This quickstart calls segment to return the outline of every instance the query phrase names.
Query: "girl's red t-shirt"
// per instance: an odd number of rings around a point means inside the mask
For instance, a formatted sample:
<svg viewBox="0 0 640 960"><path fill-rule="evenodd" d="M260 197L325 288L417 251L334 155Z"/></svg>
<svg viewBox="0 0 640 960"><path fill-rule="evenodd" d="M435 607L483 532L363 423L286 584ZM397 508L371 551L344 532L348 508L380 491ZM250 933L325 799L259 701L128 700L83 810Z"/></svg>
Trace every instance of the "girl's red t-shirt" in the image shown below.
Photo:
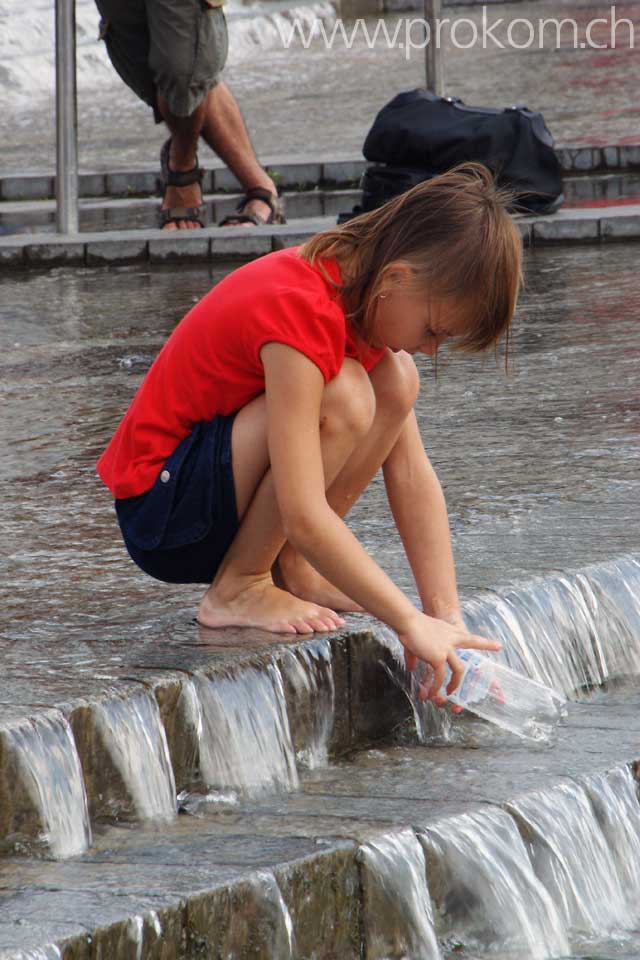
<svg viewBox="0 0 640 960"><path fill-rule="evenodd" d="M264 372L258 351L266 342L275 341L290 345L310 358L319 368L326 383L339 373L345 356L359 360L368 371L385 354L386 348L370 348L359 338L345 316L339 293L323 276L317 264L321 263L331 278L341 283L340 271L335 258L323 258L313 266L298 256L297 245L269 253L232 271L186 314L176 327L151 366L97 466L98 473L116 499L139 495L152 487L164 462L196 423L236 411L265 390Z"/></svg>

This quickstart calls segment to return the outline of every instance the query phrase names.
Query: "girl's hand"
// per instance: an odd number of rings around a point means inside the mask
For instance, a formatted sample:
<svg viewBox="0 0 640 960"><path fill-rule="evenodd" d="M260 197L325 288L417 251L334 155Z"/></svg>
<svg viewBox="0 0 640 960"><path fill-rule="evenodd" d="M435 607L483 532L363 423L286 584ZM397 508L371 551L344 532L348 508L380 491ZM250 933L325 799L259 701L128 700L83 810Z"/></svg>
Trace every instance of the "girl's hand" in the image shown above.
<svg viewBox="0 0 640 960"><path fill-rule="evenodd" d="M422 684L419 696L421 700L430 699L442 706L445 701L437 695L444 681L448 664L453 674L446 689L448 696L452 694L461 682L464 672L464 665L455 651L458 647L462 648L499 651L503 646L497 641L491 640L469 633L460 613L447 614L447 620L434 618L418 612L409 624L398 636L404 647L405 663L408 671L414 670L419 659L432 666L434 673L431 685ZM460 707L454 712L462 712Z"/></svg>

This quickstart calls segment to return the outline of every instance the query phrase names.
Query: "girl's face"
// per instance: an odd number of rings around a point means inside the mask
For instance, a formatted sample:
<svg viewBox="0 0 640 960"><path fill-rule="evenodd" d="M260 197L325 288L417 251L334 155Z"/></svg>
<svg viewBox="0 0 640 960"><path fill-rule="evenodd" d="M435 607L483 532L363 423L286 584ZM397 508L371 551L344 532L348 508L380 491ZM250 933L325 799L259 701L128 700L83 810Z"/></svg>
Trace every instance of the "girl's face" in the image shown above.
<svg viewBox="0 0 640 960"><path fill-rule="evenodd" d="M386 283L382 296L378 298L375 328L376 341L395 351L404 350L412 354L419 352L434 356L438 348L449 338L462 335L465 331L469 312L460 302L450 298L427 297L409 289L401 281Z"/></svg>

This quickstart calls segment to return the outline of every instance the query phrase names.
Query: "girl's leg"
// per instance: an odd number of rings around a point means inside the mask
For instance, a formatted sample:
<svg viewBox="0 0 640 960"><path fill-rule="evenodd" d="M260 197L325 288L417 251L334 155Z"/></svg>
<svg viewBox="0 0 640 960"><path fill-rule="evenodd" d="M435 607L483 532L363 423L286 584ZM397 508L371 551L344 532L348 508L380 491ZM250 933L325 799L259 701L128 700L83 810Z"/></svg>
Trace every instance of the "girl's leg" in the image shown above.
<svg viewBox="0 0 640 960"><path fill-rule="evenodd" d="M389 351L369 373L376 401L376 414L369 430L348 459L327 490L327 502L339 516L344 517L377 472L395 444L406 418L413 407L419 391L419 377L413 360L407 352L395 353ZM315 570L302 555L286 541L274 567L274 578L278 584L296 596L342 610L360 610L351 600L346 607L342 601L347 598Z"/></svg>
<svg viewBox="0 0 640 960"><path fill-rule="evenodd" d="M276 632L294 633L333 630L343 622L332 609L295 596L274 584L271 569L285 542L268 456L266 433L266 398L261 395L241 409L234 420L231 439L236 499L240 524L238 531L199 607L198 620L204 626L253 626ZM375 416L375 398L370 379L361 365L346 359L340 374L325 386L320 413L320 436L326 486L332 483L353 451L368 433Z"/></svg>

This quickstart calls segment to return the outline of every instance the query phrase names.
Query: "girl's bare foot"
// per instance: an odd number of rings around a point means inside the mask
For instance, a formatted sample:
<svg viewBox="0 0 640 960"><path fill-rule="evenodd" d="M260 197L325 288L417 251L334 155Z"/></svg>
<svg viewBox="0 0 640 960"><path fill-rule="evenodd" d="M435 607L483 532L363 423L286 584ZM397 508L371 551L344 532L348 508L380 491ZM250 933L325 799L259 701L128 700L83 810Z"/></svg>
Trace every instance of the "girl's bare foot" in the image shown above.
<svg viewBox="0 0 640 960"><path fill-rule="evenodd" d="M253 627L277 633L303 633L332 631L342 627L345 621L331 609L306 601L275 586L270 576L246 577L234 580L229 576L223 576L209 588L201 600L196 620L203 626L214 628L229 626L240 626Z"/></svg>
<svg viewBox="0 0 640 960"><path fill-rule="evenodd" d="M282 549L272 570L275 582L280 586L301 599L316 603L327 605L333 609L345 612L364 612L363 608L341 591L315 570L311 564L297 551L287 544Z"/></svg>

